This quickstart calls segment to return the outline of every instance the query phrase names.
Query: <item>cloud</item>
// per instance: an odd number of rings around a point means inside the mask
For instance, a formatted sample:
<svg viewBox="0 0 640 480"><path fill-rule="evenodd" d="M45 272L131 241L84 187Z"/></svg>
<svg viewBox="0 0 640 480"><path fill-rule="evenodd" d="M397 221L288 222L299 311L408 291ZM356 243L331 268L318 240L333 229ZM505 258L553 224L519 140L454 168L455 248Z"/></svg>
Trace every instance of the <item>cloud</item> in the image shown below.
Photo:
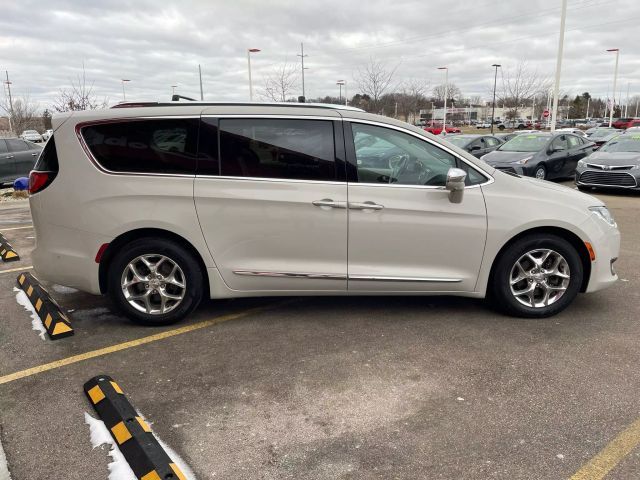
<svg viewBox="0 0 640 480"><path fill-rule="evenodd" d="M299 63L300 42L305 42L305 85L308 98L337 94L336 79L347 79L349 94L356 93L356 70L372 57L397 67L396 81L413 77L435 85L443 81L437 66L448 65L450 81L458 85L465 95L486 95L492 80L492 63L501 63L505 69L513 68L523 59L543 76L554 76L558 38L560 2L550 0L540 1L482 0L448 3L431 0L310 1L194 0L175 2L106 0L99 2L83 0L37 1L5 0L0 18L0 69L9 70L14 94L28 94L43 107L49 106L61 88L68 88L84 67L96 94L114 103L122 98L121 78L131 79L126 85L128 99L168 100L172 85L178 85L177 92L189 96L199 97L198 64L202 65L204 90L206 100L243 101L248 99L246 48L253 47L263 50L252 56L254 87L259 92L269 71L283 62ZM597 96L605 96L612 84L613 56L604 52L608 48L620 47L619 88L626 97L627 84L631 83L631 96L640 92L640 50L632 40L640 17L640 1L619 0L613 8L610 0L569 0L561 89L576 94L586 90Z"/></svg>

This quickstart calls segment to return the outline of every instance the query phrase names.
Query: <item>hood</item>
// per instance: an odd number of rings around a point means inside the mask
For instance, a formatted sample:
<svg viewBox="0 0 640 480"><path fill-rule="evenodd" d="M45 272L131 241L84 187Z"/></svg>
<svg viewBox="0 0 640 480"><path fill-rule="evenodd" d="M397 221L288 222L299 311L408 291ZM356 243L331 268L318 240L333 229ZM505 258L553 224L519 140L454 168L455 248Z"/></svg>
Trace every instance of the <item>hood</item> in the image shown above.
<svg viewBox="0 0 640 480"><path fill-rule="evenodd" d="M605 152L599 151L595 152L585 159L585 162L591 164L596 164L614 166L633 165L640 164L640 153L634 152Z"/></svg>
<svg viewBox="0 0 640 480"><path fill-rule="evenodd" d="M496 150L482 157L482 160L491 165L506 163L511 163L515 162L524 158L533 156L537 154L537 152L508 152Z"/></svg>

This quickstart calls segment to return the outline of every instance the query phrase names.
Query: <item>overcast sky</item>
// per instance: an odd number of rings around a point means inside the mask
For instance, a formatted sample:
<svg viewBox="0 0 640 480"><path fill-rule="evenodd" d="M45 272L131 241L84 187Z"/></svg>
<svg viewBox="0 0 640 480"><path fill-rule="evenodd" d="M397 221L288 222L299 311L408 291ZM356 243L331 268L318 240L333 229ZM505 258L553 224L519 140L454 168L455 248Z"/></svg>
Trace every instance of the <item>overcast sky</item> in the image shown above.
<svg viewBox="0 0 640 480"><path fill-rule="evenodd" d="M521 59L527 61L530 68L550 77L555 73L561 0L437 0L259 0L188 0L176 2L153 0L50 0L46 1L2 0L0 15L0 70L8 70L14 95L28 94L44 108L50 105L59 90L69 86L85 65L87 79L94 84L94 92L112 104L122 99L121 78L132 80L126 85L127 99L169 99L172 85L178 85L177 93L199 97L198 64L202 65L205 100L248 100L247 48L259 48L263 51L252 56L254 88L259 93L270 70L286 61L299 64L300 43L304 41L306 94L308 98L338 94L337 79L347 79L349 96L355 93L358 69L372 57L397 68L395 80L419 79L434 86L444 81L438 66L449 66L449 80L459 86L465 96L480 95L487 98L493 78L492 63L501 63L505 69L514 68ZM621 48L618 85L624 99L629 81L632 95L640 93L640 42L637 35L640 22L640 0L569 0L561 90L575 94L585 91L604 98L612 84L614 55L604 51L608 48Z"/></svg>

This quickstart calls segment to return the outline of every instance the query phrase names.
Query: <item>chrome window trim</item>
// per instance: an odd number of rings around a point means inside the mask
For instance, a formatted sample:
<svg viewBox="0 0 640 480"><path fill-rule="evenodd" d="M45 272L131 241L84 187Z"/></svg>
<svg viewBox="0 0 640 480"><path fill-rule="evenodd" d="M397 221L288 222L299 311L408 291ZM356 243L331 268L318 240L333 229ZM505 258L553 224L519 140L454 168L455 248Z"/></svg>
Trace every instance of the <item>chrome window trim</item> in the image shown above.
<svg viewBox="0 0 640 480"><path fill-rule="evenodd" d="M469 167L487 179L487 181L476 185L469 186L465 186L465 189L469 189L489 185L495 181L492 175L479 169L474 165L446 146L432 141L432 140L417 133L395 125L373 121L346 117L344 120L355 123L367 124L391 129L414 136L415 137L445 151L461 161ZM376 186L400 188L413 188L426 189L445 190L444 186L408 185L402 185L378 183L371 183L349 182L350 185L359 185Z"/></svg>
<svg viewBox="0 0 640 480"><path fill-rule="evenodd" d="M340 185L346 185L347 181L323 180L314 180L292 179L280 178L258 177L220 176L222 175L202 175L196 175L196 179L219 179L223 180L246 181L272 182L281 183L301 183L305 184L308 183L317 184Z"/></svg>
<svg viewBox="0 0 640 480"><path fill-rule="evenodd" d="M318 115L294 115L272 114L266 114L262 113L260 114L209 114L201 115L201 118L216 118L221 119L228 118L232 119L239 118L252 119L250 118L271 119L284 119L307 120L317 120L340 121L344 119L339 116L335 117Z"/></svg>
<svg viewBox="0 0 640 480"><path fill-rule="evenodd" d="M435 283L461 283L463 279L451 278L421 277L386 276L369 275L348 274L348 280L369 281L376 281L399 282L412 282Z"/></svg>

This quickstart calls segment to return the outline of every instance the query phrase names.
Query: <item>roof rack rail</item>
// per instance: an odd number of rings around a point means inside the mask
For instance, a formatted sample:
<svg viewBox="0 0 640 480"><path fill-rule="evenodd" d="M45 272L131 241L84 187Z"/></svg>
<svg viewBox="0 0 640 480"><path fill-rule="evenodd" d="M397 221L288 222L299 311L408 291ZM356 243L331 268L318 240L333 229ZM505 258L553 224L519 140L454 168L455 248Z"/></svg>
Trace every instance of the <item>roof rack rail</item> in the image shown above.
<svg viewBox="0 0 640 480"><path fill-rule="evenodd" d="M363 112L364 110L354 107L335 104L313 103L281 102L216 102L194 101L183 102L177 101L166 102L150 101L142 101L138 102L121 102L110 108L126 108L147 107L188 106L260 106L279 107L318 108L341 110L356 111ZM186 97L180 97L184 99L189 99Z"/></svg>

